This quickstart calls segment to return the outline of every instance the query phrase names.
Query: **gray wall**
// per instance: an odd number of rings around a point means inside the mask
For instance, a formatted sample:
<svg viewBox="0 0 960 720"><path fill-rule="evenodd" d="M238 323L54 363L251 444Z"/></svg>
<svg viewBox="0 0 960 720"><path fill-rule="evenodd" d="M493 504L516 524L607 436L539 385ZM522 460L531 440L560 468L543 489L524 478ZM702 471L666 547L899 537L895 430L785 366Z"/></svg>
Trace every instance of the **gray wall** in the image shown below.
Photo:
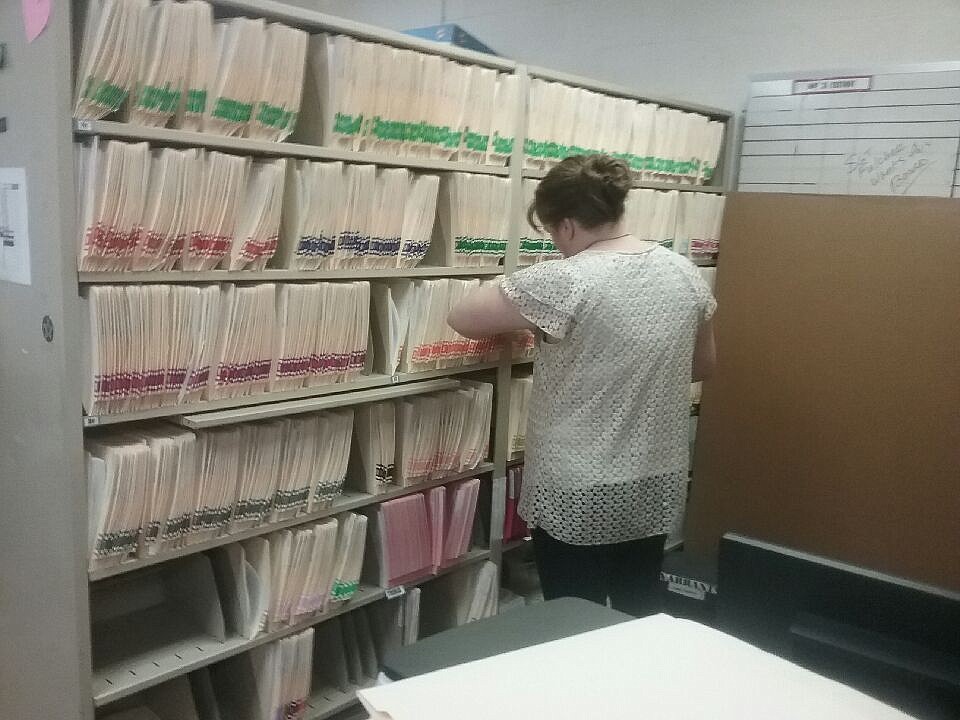
<svg viewBox="0 0 960 720"><path fill-rule="evenodd" d="M774 0L473 0L290 0L305 7L396 30L439 24L444 8L447 22L456 22L499 53L514 59L621 84L653 94L739 110L746 103L748 76L760 73L960 59L960 3L955 0L807 0L803 2Z"/></svg>

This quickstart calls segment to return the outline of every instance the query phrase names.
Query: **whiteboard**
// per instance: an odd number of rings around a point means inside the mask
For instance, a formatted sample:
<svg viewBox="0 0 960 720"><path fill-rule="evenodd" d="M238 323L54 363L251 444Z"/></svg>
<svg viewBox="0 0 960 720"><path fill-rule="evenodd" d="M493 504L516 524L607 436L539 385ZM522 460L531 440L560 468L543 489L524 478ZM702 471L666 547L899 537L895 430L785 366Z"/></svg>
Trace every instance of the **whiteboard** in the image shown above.
<svg viewBox="0 0 960 720"><path fill-rule="evenodd" d="M926 71L863 73L838 82L838 73L799 73L795 76L753 82L746 112L740 162L739 190L753 191L870 195L960 197L958 150L960 146L960 70L935 70ZM807 88L825 88L806 93Z"/></svg>

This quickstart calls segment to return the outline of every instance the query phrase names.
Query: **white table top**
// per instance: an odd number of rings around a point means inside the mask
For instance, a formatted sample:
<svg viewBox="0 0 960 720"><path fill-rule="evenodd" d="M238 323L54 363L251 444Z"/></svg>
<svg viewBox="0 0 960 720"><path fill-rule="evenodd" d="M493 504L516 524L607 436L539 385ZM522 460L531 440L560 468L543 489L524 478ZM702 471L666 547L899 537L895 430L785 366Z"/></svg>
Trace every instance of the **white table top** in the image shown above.
<svg viewBox="0 0 960 720"><path fill-rule="evenodd" d="M657 615L473 662L357 693L373 720L510 720L591 720L595 718L635 720L910 720L909 716L844 685L825 678L714 629L690 621Z"/></svg>

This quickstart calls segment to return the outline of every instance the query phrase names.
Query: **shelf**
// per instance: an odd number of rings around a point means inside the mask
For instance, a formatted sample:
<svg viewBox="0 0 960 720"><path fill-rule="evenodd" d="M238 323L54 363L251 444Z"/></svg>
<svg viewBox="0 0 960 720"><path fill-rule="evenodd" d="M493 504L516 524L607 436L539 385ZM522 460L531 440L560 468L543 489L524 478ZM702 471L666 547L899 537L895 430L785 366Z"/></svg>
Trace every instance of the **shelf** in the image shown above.
<svg viewBox="0 0 960 720"><path fill-rule="evenodd" d="M530 77L557 82L594 91L599 93L633 99L644 102L654 103L663 106L691 112L695 112L707 115L714 119L729 120L733 117L733 112L720 108L670 99L652 97L639 94L628 88L567 73L547 69L542 67L528 66L527 71Z"/></svg>
<svg viewBox="0 0 960 720"><path fill-rule="evenodd" d="M729 188L725 186L684 184L672 182L648 181L636 181L632 184L634 188L642 189L665 190L663 191L675 190L683 192L693 192L723 194L729 192ZM521 177L531 179L542 179L549 171L533 169L524 169Z"/></svg>
<svg viewBox="0 0 960 720"><path fill-rule="evenodd" d="M329 281L344 280L370 280L396 278L466 277L503 275L503 267L435 267L425 266L412 268L382 269L346 269L307 271L284 269L270 269L259 271L234 271L224 270L202 271L134 271L100 272L81 271L77 274L80 284L157 283L237 282Z"/></svg>
<svg viewBox="0 0 960 720"><path fill-rule="evenodd" d="M448 378L401 384L346 393L216 411L179 416L176 422L188 428L195 430L253 421L381 401L399 397L453 389L461 386L456 380Z"/></svg>
<svg viewBox="0 0 960 720"><path fill-rule="evenodd" d="M331 506L282 521L262 525L171 550L149 557L131 559L113 566L91 570L88 574L89 582L95 582L201 552L295 526L313 523L324 518L372 505L439 486L490 473L494 467L493 463L485 462L472 469L415 484L407 487L399 487L375 495L349 490L336 498Z"/></svg>
<svg viewBox="0 0 960 720"><path fill-rule="evenodd" d="M93 699L95 707L101 707L171 679L262 645L297 633L332 618L386 597L386 589L362 584L353 598L321 615L310 617L295 624L264 633L250 640L234 637L222 643L212 641L206 635L181 640L176 643L106 667L93 669ZM460 562L404 586L409 587L416 586L474 563L489 559L490 549L473 549Z"/></svg>
<svg viewBox="0 0 960 720"><path fill-rule="evenodd" d="M98 120L74 120L74 135L81 137L95 136L132 141L144 141L157 144L202 147L251 155L276 156L323 160L330 160L437 171L474 173L507 176L509 172L508 167L449 161L441 161L371 152L350 151L314 145L284 142L276 142L219 135L175 129L146 127L122 122Z"/></svg>
<svg viewBox="0 0 960 720"><path fill-rule="evenodd" d="M508 552L523 546L531 541L533 539L530 537L525 537L509 541L504 543L502 547L502 553Z"/></svg>
<svg viewBox="0 0 960 720"><path fill-rule="evenodd" d="M140 421L148 419L179 416L244 407L251 407L334 394L351 392L437 378L441 378L497 368L498 362L487 362L463 366L391 375L371 374L352 381L282 392L265 393L237 398L214 400L121 413L95 416L82 415L82 425L87 428L105 425ZM341 405L351 404L344 401Z"/></svg>

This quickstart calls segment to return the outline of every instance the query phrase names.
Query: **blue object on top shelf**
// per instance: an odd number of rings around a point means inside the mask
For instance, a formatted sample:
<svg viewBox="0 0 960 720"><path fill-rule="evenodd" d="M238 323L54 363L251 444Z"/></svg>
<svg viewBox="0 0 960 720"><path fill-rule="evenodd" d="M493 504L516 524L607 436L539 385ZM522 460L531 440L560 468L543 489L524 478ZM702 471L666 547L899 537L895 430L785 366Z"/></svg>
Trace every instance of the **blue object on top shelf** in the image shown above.
<svg viewBox="0 0 960 720"><path fill-rule="evenodd" d="M493 55L499 54L484 44L457 24L449 23L425 27L405 30L404 33L410 35L438 42Z"/></svg>

